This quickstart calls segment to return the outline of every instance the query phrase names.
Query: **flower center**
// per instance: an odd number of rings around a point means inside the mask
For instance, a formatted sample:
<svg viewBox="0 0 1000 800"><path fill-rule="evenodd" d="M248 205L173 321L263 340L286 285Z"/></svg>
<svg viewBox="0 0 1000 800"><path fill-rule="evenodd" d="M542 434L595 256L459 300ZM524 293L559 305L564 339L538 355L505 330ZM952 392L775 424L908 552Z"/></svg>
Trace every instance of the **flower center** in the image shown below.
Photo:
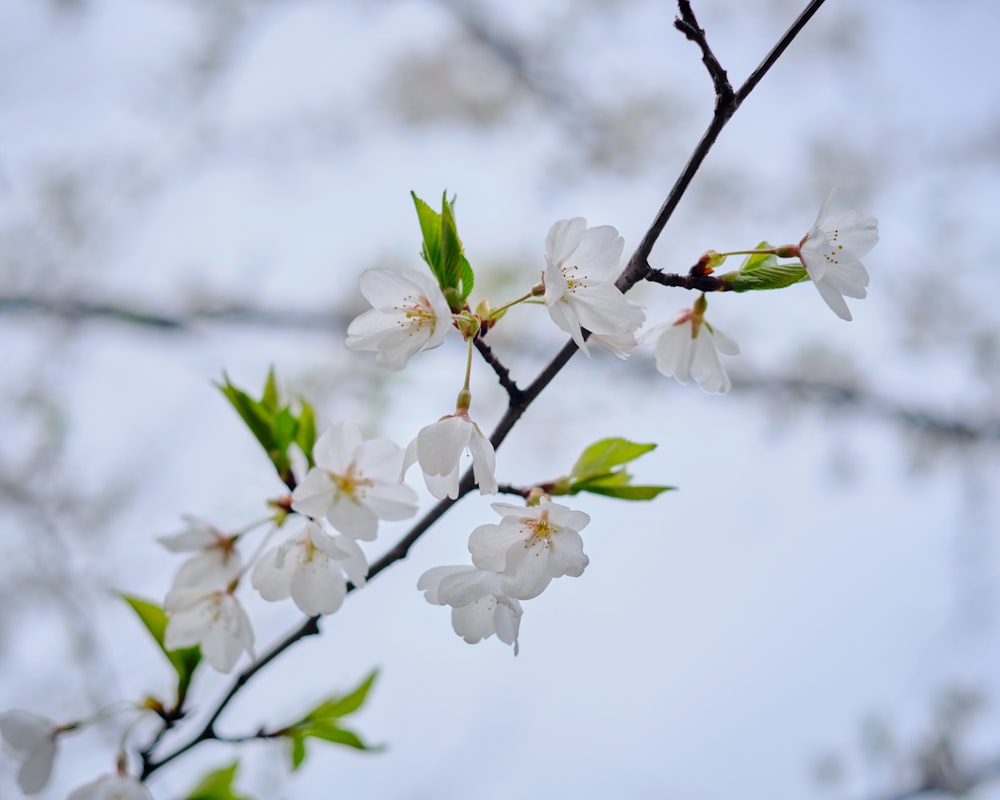
<svg viewBox="0 0 1000 800"><path fill-rule="evenodd" d="M436 322L436 317L428 298L409 295L404 300L402 304L394 306L394 311L402 317L396 322L400 327L406 329L411 329L411 333L418 332L425 326L429 326L432 333Z"/></svg>
<svg viewBox="0 0 1000 800"><path fill-rule="evenodd" d="M362 471L356 469L356 465L352 463L345 474L340 474L328 472L329 477L340 492L356 502L363 500L369 487L374 486L374 482L371 478L367 478Z"/></svg>
<svg viewBox="0 0 1000 800"><path fill-rule="evenodd" d="M824 254L824 257L827 263L835 265L839 264L838 253L844 249L843 244L839 242L839 229L834 229L831 234L828 235L828 242L832 242L834 246L828 254Z"/></svg>
<svg viewBox="0 0 1000 800"><path fill-rule="evenodd" d="M586 283L589 277L585 274L580 274L578 265L569 266L561 265L559 267L566 284L568 292L574 292L578 286L586 287Z"/></svg>
<svg viewBox="0 0 1000 800"><path fill-rule="evenodd" d="M548 549L551 545L551 539L552 535L558 532L558 528L549 521L547 512L543 512L539 518L535 519L525 520L522 529L522 533L526 534L525 543L525 548L530 549L537 546L541 549Z"/></svg>

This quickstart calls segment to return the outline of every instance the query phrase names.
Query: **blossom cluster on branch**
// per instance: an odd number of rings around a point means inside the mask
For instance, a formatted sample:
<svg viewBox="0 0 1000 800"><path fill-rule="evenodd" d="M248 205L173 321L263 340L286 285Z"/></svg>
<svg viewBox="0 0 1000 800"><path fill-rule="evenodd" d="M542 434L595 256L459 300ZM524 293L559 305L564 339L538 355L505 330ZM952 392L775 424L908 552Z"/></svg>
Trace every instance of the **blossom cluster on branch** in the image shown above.
<svg viewBox="0 0 1000 800"><path fill-rule="evenodd" d="M468 536L469 563L431 567L415 583L429 604L450 607L453 630L470 644L495 636L518 653L524 602L539 596L557 577L580 577L589 564L581 534L592 517L556 500L586 492L624 501L650 501L673 486L636 484L626 466L657 446L614 437L588 444L566 473L520 486L498 481L496 449L525 408L578 348L590 357L592 342L624 359L639 345L652 346L657 370L683 384L693 379L706 392L725 393L731 384L719 355L738 356L739 346L706 318L708 292L776 290L811 279L824 302L842 319L852 319L844 297L865 298L869 277L861 261L878 241L877 220L854 211L830 214L831 196L799 243L773 247L765 241L743 251L705 252L685 276L652 268L646 261L653 243L722 127L823 1L814 0L737 92L709 47L688 2L680 0L677 27L701 48L718 100L713 120L644 241L619 277L624 241L612 225L589 226L582 216L559 220L547 231L539 279L514 300L494 306L486 299L470 304L476 276L458 235L453 200L444 195L439 212L414 195L426 270L369 270L360 276L360 291L371 306L348 326L346 344L352 350L375 353L376 364L395 371L457 332L466 346L464 373L454 406L416 431L408 446L366 436L353 421L337 421L318 435L314 410L305 399L284 403L272 369L259 398L225 380L218 386L261 446L284 489L266 502L267 516L231 531L189 516L182 531L159 538L165 549L186 555L162 604L123 594L177 676L174 691L61 724L33 712L16 709L0 713L0 739L18 764L18 784L25 795L37 794L48 784L61 738L113 713L133 712L110 769L70 793L69 800L152 800L145 780L157 770L205 741L280 740L287 745L292 770L304 763L310 739L372 750L343 720L363 706L377 674L374 670L347 693L329 696L291 722L238 737L222 738L213 726L229 702L253 675L300 639L319 632L318 619L341 609L347 595L368 585L373 576L397 560L462 497L477 486L482 495L509 494L521 501L491 503L500 520L481 523ZM572 340L527 389L522 389L487 343L489 332L519 305L544 306L550 320ZM202 663L227 674L247 656L251 660L194 735L165 753L162 738L189 716L188 690ZM253 625L239 596L249 585L267 602L290 600L308 619L258 658ZM483 356L508 394L508 410L489 437L472 414L471 368L475 350ZM696 301L671 321L646 325L647 312L625 295L640 280L699 291ZM406 520L418 513L419 495L404 480L415 465L437 502L387 554L371 565L361 544L377 540L381 523ZM238 762L207 774L186 800L240 800L233 787ZM737 253L747 256L737 270L716 276L716 269ZM145 746L133 741L145 732Z"/></svg>

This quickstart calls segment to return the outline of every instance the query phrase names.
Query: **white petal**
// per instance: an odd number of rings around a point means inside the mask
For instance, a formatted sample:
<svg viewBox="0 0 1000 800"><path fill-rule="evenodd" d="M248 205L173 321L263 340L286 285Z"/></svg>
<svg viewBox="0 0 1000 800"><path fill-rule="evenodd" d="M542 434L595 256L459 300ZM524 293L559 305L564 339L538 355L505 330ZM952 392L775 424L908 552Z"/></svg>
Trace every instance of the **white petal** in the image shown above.
<svg viewBox="0 0 1000 800"><path fill-rule="evenodd" d="M699 385L705 392L714 393L725 393L730 389L731 383L722 366L717 352L714 346L711 333L703 329L694 342L694 354L691 366L691 374Z"/></svg>
<svg viewBox="0 0 1000 800"><path fill-rule="evenodd" d="M491 442L485 436L477 425L473 422L473 431L469 441L469 449L472 456L475 482L479 486L481 494L496 494L498 490L498 483L495 476L495 450Z"/></svg>
<svg viewBox="0 0 1000 800"><path fill-rule="evenodd" d="M326 470L318 467L314 467L308 471L304 479L296 487L292 494L292 508L296 511L309 517L318 518L325 516L329 507L333 501L334 494L339 491Z"/></svg>
<svg viewBox="0 0 1000 800"><path fill-rule="evenodd" d="M472 423L459 416L450 416L424 428L419 432L417 442L418 460L423 471L432 475L445 475L450 473L457 465L462 452L466 447L472 432Z"/></svg>
<svg viewBox="0 0 1000 800"><path fill-rule="evenodd" d="M256 566L251 577L251 582L265 600L276 602L288 598L291 593L291 576L295 566L295 558L283 559L280 547L275 547L263 555Z"/></svg>
<svg viewBox="0 0 1000 800"><path fill-rule="evenodd" d="M345 421L331 426L324 431L317 440L313 449L313 457L317 466L335 474L343 474L347 472L354 461L356 449L364 442L359 426Z"/></svg>
<svg viewBox="0 0 1000 800"><path fill-rule="evenodd" d="M292 574L290 590L293 600L300 610L310 616L333 613L340 608L346 595L346 582L339 567L320 551L314 551L312 558L298 565Z"/></svg>

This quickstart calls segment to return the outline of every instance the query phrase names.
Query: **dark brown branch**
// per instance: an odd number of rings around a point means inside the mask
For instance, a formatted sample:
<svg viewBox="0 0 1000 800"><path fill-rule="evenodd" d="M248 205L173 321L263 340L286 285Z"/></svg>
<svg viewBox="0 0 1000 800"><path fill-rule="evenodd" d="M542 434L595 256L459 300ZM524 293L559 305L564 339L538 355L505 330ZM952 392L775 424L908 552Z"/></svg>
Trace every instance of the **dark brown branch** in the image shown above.
<svg viewBox="0 0 1000 800"><path fill-rule="evenodd" d="M732 103L734 93L726 71L721 65L708 44L705 32L698 24L690 4L689 0L678 0L680 15L675 21L674 26L679 30L690 40L696 43L702 51L702 59L713 82L716 96L716 108Z"/></svg>
<svg viewBox="0 0 1000 800"><path fill-rule="evenodd" d="M475 336L474 343L477 349L487 364L492 367L498 378L500 384L506 391L511 403L517 403L520 399L522 391L511 377L509 369L501 362L481 336Z"/></svg>
<svg viewBox="0 0 1000 800"><path fill-rule="evenodd" d="M724 102L717 102L712 120L625 269L615 283L624 293L649 274L648 256L722 129L744 100L824 0L813 0L739 91ZM216 738L213 725L225 708L246 682L264 667L300 639L318 632L317 618L310 618L271 649L263 658L240 673L199 734L159 761L144 761L143 778L203 741ZM569 341L530 385L517 396L510 396L508 408L489 438L495 448L499 448L513 427L531 404L578 351L574 341ZM462 477L457 498L441 500L387 553L370 568L369 580L393 564L405 558L416 541L460 499L475 487L471 467ZM685 1L679 0L683 15Z"/></svg>
<svg viewBox="0 0 1000 800"><path fill-rule="evenodd" d="M664 273L658 270L650 270L644 278L648 281L670 287L675 287L704 292L728 291L731 287L717 277L693 270L686 275L682 275L670 273Z"/></svg>

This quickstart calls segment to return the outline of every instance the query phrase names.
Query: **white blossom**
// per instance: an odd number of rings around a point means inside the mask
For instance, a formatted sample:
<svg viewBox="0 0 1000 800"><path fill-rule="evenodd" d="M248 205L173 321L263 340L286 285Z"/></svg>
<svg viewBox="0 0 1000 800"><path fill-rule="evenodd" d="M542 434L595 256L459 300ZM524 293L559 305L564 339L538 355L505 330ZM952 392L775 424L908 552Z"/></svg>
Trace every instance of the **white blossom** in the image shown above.
<svg viewBox="0 0 1000 800"><path fill-rule="evenodd" d="M400 480L404 450L392 442L384 439L364 440L359 428L352 423L342 422L328 428L318 439L313 450L315 465L292 493L292 508L297 512L316 518L325 517L338 531L358 539L372 540L376 539L379 519L400 520L412 516L417 511L417 494Z"/></svg>
<svg viewBox="0 0 1000 800"><path fill-rule="evenodd" d="M213 591L197 586L174 587L167 595L164 604L164 609L168 616L168 622L164 637L164 646L168 650L200 645L204 657L212 667L221 672L230 672L242 653L246 652L253 658L254 635L250 621L238 600L228 591L219 590Z"/></svg>
<svg viewBox="0 0 1000 800"><path fill-rule="evenodd" d="M546 267L543 273L544 300L553 321L572 337L579 348L589 354L582 327L599 336L597 340L619 354L629 334L634 334L645 318L642 308L628 301L613 282L625 242L613 226L587 227L585 218L576 218L557 221L546 236Z"/></svg>
<svg viewBox="0 0 1000 800"><path fill-rule="evenodd" d="M877 219L854 211L850 211L827 215L834 194L832 191L824 202L813 226L799 244L798 254L806 271L826 303L840 318L849 321L853 318L843 297L866 298L869 275L861 260L879 240Z"/></svg>
<svg viewBox="0 0 1000 800"><path fill-rule="evenodd" d="M242 566L242 559L235 547L236 537L224 533L208 523L192 516L184 516L188 528L177 534L159 537L158 541L171 552L193 552L197 553L182 564L174 580L174 586L190 586L213 587L227 584L237 576Z"/></svg>
<svg viewBox="0 0 1000 800"><path fill-rule="evenodd" d="M54 722L42 716L22 710L11 710L0 714L0 736L2 736L4 747L20 764L18 772L18 784L25 795L35 794L43 790L50 778L56 747L57 726Z"/></svg>
<svg viewBox="0 0 1000 800"><path fill-rule="evenodd" d="M421 429L415 439L408 445L403 462L403 474L416 462L420 465L428 489L438 500L446 497L457 498L460 480L460 461L463 451L468 450L472 457L474 478L482 494L494 494L499 490L495 475L495 451L492 444L466 412L457 412Z"/></svg>
<svg viewBox="0 0 1000 800"><path fill-rule="evenodd" d="M127 775L109 774L101 777L75 790L69 795L68 800L152 800L152 796L143 783L133 776Z"/></svg>
<svg viewBox="0 0 1000 800"><path fill-rule="evenodd" d="M642 342L655 342L654 355L658 371L668 377L674 377L679 383L686 384L692 377L704 391L712 393L725 393L731 388L731 382L720 361L719 354L736 355L740 352L738 344L700 316L697 309L686 309L674 323L655 326L641 336Z"/></svg>
<svg viewBox="0 0 1000 800"><path fill-rule="evenodd" d="M395 370L402 369L414 354L425 349L431 349L440 345L452 324L450 308L435 278L423 271L407 270L400 274L384 269L370 269L361 274L359 281L361 292L373 307L353 320L348 328L346 346L354 350L377 352L376 364Z"/></svg>
<svg viewBox="0 0 1000 800"><path fill-rule="evenodd" d="M466 642L473 644L494 634L504 643L513 645L515 656L519 651L518 636L522 610L520 602L504 593L500 586L500 577L497 573L479 569L473 566L441 566L426 571L418 580L418 589L424 591L427 601L436 605L448 605L452 607L452 627Z"/></svg>
<svg viewBox="0 0 1000 800"><path fill-rule="evenodd" d="M340 607L346 595L346 576L357 586L363 586L368 572L368 562L354 539L344 535L331 536L323 531L318 523L310 521L301 532L265 554L253 572L252 583L266 600L277 601L291 597L297 606L309 616L332 613Z"/></svg>
<svg viewBox="0 0 1000 800"><path fill-rule="evenodd" d="M484 524L474 529L469 540L469 549L475 566L486 571L500 573L500 589L508 596L522 600L534 598L544 590L552 579L565 575L580 577L590 560L583 552L583 542L579 532L589 524L589 515L543 498L537 505L526 507L496 502L491 506L502 518L500 524Z"/></svg>

